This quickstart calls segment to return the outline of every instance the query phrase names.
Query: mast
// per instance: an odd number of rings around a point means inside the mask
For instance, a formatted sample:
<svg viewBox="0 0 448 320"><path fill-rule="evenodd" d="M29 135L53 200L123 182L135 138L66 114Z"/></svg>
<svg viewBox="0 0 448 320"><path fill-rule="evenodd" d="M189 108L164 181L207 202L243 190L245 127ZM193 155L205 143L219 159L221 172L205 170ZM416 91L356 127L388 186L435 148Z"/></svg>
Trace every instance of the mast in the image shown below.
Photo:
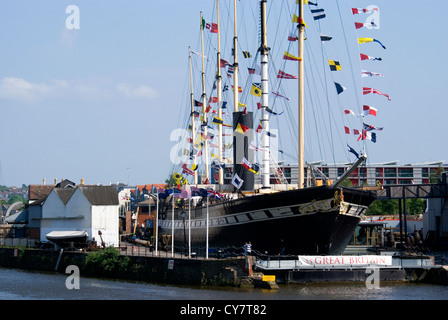
<svg viewBox="0 0 448 320"><path fill-rule="evenodd" d="M298 26L299 30L298 42L299 50L298 73L299 74L298 89L299 96L298 100L299 104L298 121L298 126L299 130L298 135L298 177L298 189L302 189L304 181L304 59L303 55L304 51L304 30L305 26L303 18L303 0L299 0L299 22Z"/></svg>
<svg viewBox="0 0 448 320"><path fill-rule="evenodd" d="M237 49L237 15L236 4L236 0L234 0L234 65L233 63L234 71L234 91L233 89L234 97L234 112L238 112L238 98L239 100L238 93L238 70Z"/></svg>
<svg viewBox="0 0 448 320"><path fill-rule="evenodd" d="M203 34L204 26L204 21L202 17L202 11L200 12L201 26L201 45L202 67L202 108L203 120L202 125L203 137L205 137L204 142L205 164L205 182L208 183L210 182L209 174L209 170L208 147L208 135L206 107L206 102L205 81L205 77L204 54Z"/></svg>
<svg viewBox="0 0 448 320"><path fill-rule="evenodd" d="M267 111L268 103L268 55L269 49L267 45L266 15L266 4L267 0L263 0L260 2L261 8L261 45L259 49L261 56L261 90L262 94L261 98L262 112L261 124L265 132L269 132L269 116ZM262 146L263 150L262 157L262 188L270 188L270 160L269 137L266 133L262 137Z"/></svg>
<svg viewBox="0 0 448 320"><path fill-rule="evenodd" d="M191 117L192 145L194 149L195 143L195 131L196 133L195 126L194 104L193 89L192 66L191 57L191 49L189 46L189 57L190 77L190 84L191 92L190 96L191 108ZM194 184L197 185L198 183L198 179L197 170L195 170L194 173ZM195 155L193 151L193 165L196 165L196 153Z"/></svg>
<svg viewBox="0 0 448 320"><path fill-rule="evenodd" d="M222 83L220 61L221 61L220 46L220 33L219 10L219 0L217 0L217 24L218 28L217 37L217 51L218 49L217 56L217 88L218 110L218 117L222 120L222 87L221 89ZM218 124L218 137L219 159L219 185L224 185L224 171L221 165L223 162L223 129L222 124Z"/></svg>

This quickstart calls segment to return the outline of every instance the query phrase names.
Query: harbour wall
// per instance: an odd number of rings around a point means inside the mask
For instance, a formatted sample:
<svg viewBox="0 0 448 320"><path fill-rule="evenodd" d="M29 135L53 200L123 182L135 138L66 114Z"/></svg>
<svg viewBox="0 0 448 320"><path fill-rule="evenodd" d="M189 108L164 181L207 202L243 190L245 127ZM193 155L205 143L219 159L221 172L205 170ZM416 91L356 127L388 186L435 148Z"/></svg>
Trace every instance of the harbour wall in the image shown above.
<svg viewBox="0 0 448 320"><path fill-rule="evenodd" d="M65 273L66 268L70 265L78 266L80 276L142 281L170 284L189 285L239 286L246 275L246 260L241 258L227 259L220 260L216 259L187 259L160 257L128 256L120 255L101 260L90 259L89 263L86 263L89 255L94 253L72 252L49 251L45 250L0 248L0 266L47 272L54 272Z"/></svg>

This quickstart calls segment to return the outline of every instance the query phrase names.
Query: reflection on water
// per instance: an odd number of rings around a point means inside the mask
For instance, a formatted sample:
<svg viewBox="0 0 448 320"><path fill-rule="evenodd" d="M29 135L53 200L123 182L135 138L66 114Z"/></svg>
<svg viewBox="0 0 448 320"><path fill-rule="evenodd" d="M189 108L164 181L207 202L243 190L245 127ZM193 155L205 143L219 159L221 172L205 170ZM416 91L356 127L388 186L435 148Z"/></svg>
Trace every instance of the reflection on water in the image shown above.
<svg viewBox="0 0 448 320"><path fill-rule="evenodd" d="M137 282L121 281L80 277L80 289L74 289L70 290L66 288L66 282L68 275L52 273L44 273L4 268L0 268L0 300L80 300L184 300L319 300L356 300L448 300L448 287L436 285L400 283L380 283L380 287L376 289L369 289L362 283L314 284L299 285L297 284L283 285L277 290L246 289L229 287L217 288L206 288L165 285Z"/></svg>

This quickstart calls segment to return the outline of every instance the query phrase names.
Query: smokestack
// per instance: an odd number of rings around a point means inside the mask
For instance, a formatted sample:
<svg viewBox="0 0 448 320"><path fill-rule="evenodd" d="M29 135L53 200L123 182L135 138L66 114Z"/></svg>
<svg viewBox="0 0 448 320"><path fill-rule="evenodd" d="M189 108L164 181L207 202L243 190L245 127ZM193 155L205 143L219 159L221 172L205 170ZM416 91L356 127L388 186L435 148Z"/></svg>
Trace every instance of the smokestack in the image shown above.
<svg viewBox="0 0 448 320"><path fill-rule="evenodd" d="M84 180L85 179L81 178L81 185L84 185Z"/></svg>
<svg viewBox="0 0 448 320"><path fill-rule="evenodd" d="M43 185L47 184L46 183L46 179L44 177L43 179Z"/></svg>
<svg viewBox="0 0 448 320"><path fill-rule="evenodd" d="M54 178L54 184L57 184L57 178Z"/></svg>

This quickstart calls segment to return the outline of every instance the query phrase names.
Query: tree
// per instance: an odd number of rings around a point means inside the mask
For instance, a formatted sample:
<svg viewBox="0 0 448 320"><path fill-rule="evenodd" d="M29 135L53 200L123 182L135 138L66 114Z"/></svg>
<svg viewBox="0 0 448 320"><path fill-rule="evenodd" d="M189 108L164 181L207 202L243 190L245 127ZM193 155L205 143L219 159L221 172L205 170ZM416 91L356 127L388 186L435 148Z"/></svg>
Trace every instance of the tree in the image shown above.
<svg viewBox="0 0 448 320"><path fill-rule="evenodd" d="M12 204L16 202L21 202L25 204L26 204L27 201L26 200L23 196L19 195L14 195L10 197L9 196L8 203L8 204Z"/></svg>
<svg viewBox="0 0 448 320"><path fill-rule="evenodd" d="M375 200L369 207L366 213L368 215L393 215L393 214L398 212L399 208L398 207L398 200L392 199L388 200Z"/></svg>

